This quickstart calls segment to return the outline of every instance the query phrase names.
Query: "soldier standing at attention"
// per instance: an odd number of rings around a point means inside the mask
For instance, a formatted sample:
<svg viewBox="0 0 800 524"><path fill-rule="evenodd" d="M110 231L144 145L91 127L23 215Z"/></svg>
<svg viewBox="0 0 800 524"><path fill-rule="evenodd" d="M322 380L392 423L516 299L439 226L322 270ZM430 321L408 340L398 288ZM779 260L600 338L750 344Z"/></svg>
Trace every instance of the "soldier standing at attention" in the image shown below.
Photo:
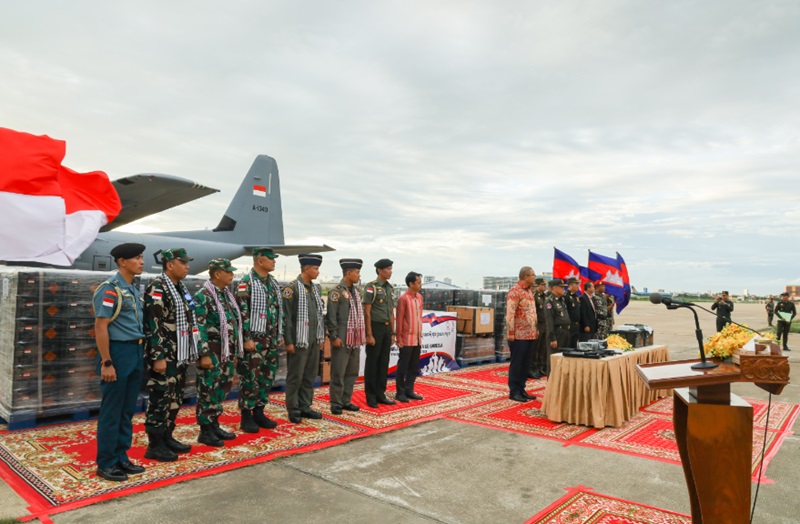
<svg viewBox="0 0 800 524"><path fill-rule="evenodd" d="M360 281L360 270L363 263L362 259L346 258L339 261L343 274L342 281L329 293L326 317L326 325L332 349L330 388L331 414L338 415L344 410L356 412L361 408L351 402L353 388L359 372L360 347L366 343L365 322L360 292L356 284Z"/></svg>
<svg viewBox="0 0 800 524"><path fill-rule="evenodd" d="M144 265L142 254L145 249L144 245L132 243L115 246L110 253L119 268L117 274L96 289L93 299L96 341L102 366L100 371L102 400L97 424L97 476L110 481L123 481L128 479L128 474L144 473L145 468L130 461L127 455L132 443L132 418L134 414L143 372L143 308L137 287L132 284L134 277L142 273Z"/></svg>
<svg viewBox="0 0 800 524"><path fill-rule="evenodd" d="M301 272L297 279L287 284L282 293L285 316L285 339L287 355L286 406L290 422L299 424L303 417L313 419L322 419L321 413L311 409L313 398L313 383L319 372L319 355L325 336L323 306L319 288L313 281L319 276L319 267L322 262L321 255L302 254L298 256L301 267Z"/></svg>
<svg viewBox="0 0 800 524"><path fill-rule="evenodd" d="M423 298L419 292L422 287L421 274L412 271L408 273L405 279L408 289L398 298L396 319L397 343L399 350L399 357L396 374L396 391L395 400L402 402L409 402L409 399L416 400L422 400L423 396L414 393L414 385L419 372L419 360L421 351Z"/></svg>
<svg viewBox="0 0 800 524"><path fill-rule="evenodd" d="M597 321L597 331L596 335L597 339L604 340L609 336L609 330L607 318L608 312L608 305L605 293L605 286L603 281L599 280L594 283L595 292L592 298L594 304Z"/></svg>
<svg viewBox="0 0 800 524"><path fill-rule="evenodd" d="M594 286L592 282L584 282L584 293L580 296L581 308L581 328L580 341L587 341L595 338L598 325L593 297L594 291Z"/></svg>
<svg viewBox="0 0 800 524"><path fill-rule="evenodd" d="M537 337L541 335L536 330L537 322L535 299L532 287L536 279L534 270L528 266L523 266L519 273L519 281L509 291L507 297L506 327L511 356L508 378L508 384L510 392L509 399L521 402L525 402L536 398L525 391L531 357Z"/></svg>
<svg viewBox="0 0 800 524"><path fill-rule="evenodd" d="M576 350L580 332L581 309L579 297L577 293L580 285L580 279L571 276L568 280L568 289L564 299L570 319L570 341L568 347Z"/></svg>
<svg viewBox="0 0 800 524"><path fill-rule="evenodd" d="M547 358L547 341L545 336L541 336L536 340L531 357L531 363L529 377L535 379L539 379L546 375L549 368L546 362ZM546 331L544 308L545 301L547 296L546 291L546 280L540 277L535 279L535 286L534 297L536 306L537 326L537 330L540 334L544 335Z"/></svg>
<svg viewBox="0 0 800 524"><path fill-rule="evenodd" d="M614 314L614 308L616 304L616 299L613 295L606 293L607 307L607 318L608 332L613 331L615 323Z"/></svg>
<svg viewBox="0 0 800 524"><path fill-rule="evenodd" d="M388 282L392 275L393 263L390 259L380 259L374 265L376 269L377 279L370 282L365 286L363 301L365 317L366 339L367 343L364 375L365 393L368 406L375 408L380 404L394 405L395 401L387 398L385 394L386 389L390 349L395 340L394 305L394 287Z"/></svg>
<svg viewBox="0 0 800 524"><path fill-rule="evenodd" d="M285 317L280 287L274 277L269 274L274 271L278 255L269 248L258 247L253 249L253 267L249 274L243 277L237 288L237 302L242 313L242 329L244 356L239 360L237 369L240 379L240 385L238 405L241 412L241 430L247 433L259 433L259 428L274 429L278 423L270 419L264 413L265 406L269 403L268 396L275 378L278 366L278 347L282 341Z"/></svg>
<svg viewBox="0 0 800 524"><path fill-rule="evenodd" d="M199 349L197 367L197 393L196 418L201 430L197 442L216 447L224 446L224 440L233 440L237 436L221 428L218 420L223 412L222 404L230 391L234 372L234 362L236 357L242 358L243 343L241 327L242 317L234 296L228 288L233 281L235 268L231 264L230 260L223 258L211 260L208 267L210 278L194 296L199 333L203 343Z"/></svg>
<svg viewBox="0 0 800 524"><path fill-rule="evenodd" d="M729 295L727 291L723 291L721 297L717 296L711 307L711 310L717 310L717 315L716 324L717 332L721 331L731 320L731 314L734 309L734 305L732 301L729 300Z"/></svg>
<svg viewBox="0 0 800 524"><path fill-rule="evenodd" d="M175 453L188 453L192 447L174 439L173 433L178 412L182 403L188 363L196 360L199 348L202 344L194 311L195 304L191 296L181 281L188 275L190 258L184 248L173 248L162 251L162 262L163 272L150 283L145 291L144 304L146 341L145 360L148 370L147 388L149 396L145 426L149 441L144 457L163 462L175 461L178 457Z"/></svg>
<svg viewBox="0 0 800 524"><path fill-rule="evenodd" d="M551 279L548 283L550 291L545 303L545 315L547 334L546 338L548 342L548 356L547 361L549 373L549 356L553 353L558 353L560 348L565 348L569 344L570 336L570 326L571 322L566 304L564 300L564 283L562 279Z"/></svg>
<svg viewBox="0 0 800 524"><path fill-rule="evenodd" d="M768 318L768 325L771 326L773 325L774 313L775 308L774 297L770 295L769 299L765 306Z"/></svg>
<svg viewBox="0 0 800 524"><path fill-rule="evenodd" d="M783 351L791 351L787 344L788 344L788 337L793 319L796 315L796 308L794 303L789 300L789 292L785 292L781 294L781 300L775 307L775 311L778 315L777 328L777 340L782 342ZM791 315L788 321L783 318L780 313Z"/></svg>

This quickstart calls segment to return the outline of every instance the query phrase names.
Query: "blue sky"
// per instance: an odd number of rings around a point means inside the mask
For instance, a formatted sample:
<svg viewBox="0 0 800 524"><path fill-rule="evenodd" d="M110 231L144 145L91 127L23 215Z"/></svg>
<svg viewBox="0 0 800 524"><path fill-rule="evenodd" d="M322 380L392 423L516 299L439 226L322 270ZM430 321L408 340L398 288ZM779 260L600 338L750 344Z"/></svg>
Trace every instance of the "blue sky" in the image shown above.
<svg viewBox="0 0 800 524"><path fill-rule="evenodd" d="M10 3L0 19L1 125L68 141L67 165L76 169L103 169L113 178L144 172L171 173L220 189L221 193L127 227L136 231L214 227L256 154L274 156L280 168L287 243L326 243L338 249L327 257L393 258L398 276L412 270L476 287L484 275L514 275L523 264L550 271L554 245L584 262L587 249L611 256L618 250L627 260L634 286L653 289L771 293L800 280L796 226L800 217L796 174L800 160L800 68L800 4L794 1L412 2L155 2L117 3L81 0L67 3ZM297 262L286 258L277 270L296 273ZM338 274L338 265L323 263L322 276Z"/></svg>

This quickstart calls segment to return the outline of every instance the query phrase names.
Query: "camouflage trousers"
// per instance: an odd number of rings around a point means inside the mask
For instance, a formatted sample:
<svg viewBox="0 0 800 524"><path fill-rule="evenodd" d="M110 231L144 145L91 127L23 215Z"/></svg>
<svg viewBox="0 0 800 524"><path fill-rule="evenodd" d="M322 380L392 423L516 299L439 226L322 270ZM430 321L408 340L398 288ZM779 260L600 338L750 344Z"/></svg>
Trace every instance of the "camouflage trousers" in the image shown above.
<svg viewBox="0 0 800 524"><path fill-rule="evenodd" d="M239 376L239 408L243 410L251 410L257 407L263 407L269 403L268 396L275 378L278 366L278 352L277 345L269 336L261 339L256 339L256 349L252 352L245 351L243 357L239 359L236 371Z"/></svg>
<svg viewBox="0 0 800 524"><path fill-rule="evenodd" d="M198 361L196 382L197 392L196 417L199 425L207 425L216 421L223 411L222 404L230 392L235 368L233 359L221 364L218 356L211 353L210 356L213 367L209 369L200 368Z"/></svg>
<svg viewBox="0 0 800 524"><path fill-rule="evenodd" d="M152 362L147 362L148 380L146 386L149 396L146 414L145 427L148 432L155 432L168 431L174 428L177 415L183 401L183 393L186 380L187 366L183 365L179 366L175 360L168 359L165 374L157 373L152 368Z"/></svg>
<svg viewBox="0 0 800 524"><path fill-rule="evenodd" d="M596 336L597 339L605 340L609 336L611 328L611 321L608 319L598 319L598 326Z"/></svg>

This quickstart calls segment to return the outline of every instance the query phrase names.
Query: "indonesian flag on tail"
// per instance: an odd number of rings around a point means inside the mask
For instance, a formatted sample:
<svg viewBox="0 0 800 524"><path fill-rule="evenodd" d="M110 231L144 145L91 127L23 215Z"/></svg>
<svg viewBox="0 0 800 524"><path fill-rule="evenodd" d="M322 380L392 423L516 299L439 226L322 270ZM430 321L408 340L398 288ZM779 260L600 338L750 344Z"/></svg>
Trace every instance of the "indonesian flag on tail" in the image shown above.
<svg viewBox="0 0 800 524"><path fill-rule="evenodd" d="M81 174L61 165L66 151L66 143L46 136L37 136L0 127L0 261L34 262L52 265L69 266L87 249L96 238L100 228L114 220L121 210L119 196L105 173L99 171Z"/></svg>
<svg viewBox="0 0 800 524"><path fill-rule="evenodd" d="M568 278L580 278L580 288L578 293L582 294L583 290L583 286L585 282L589 281L588 269L579 265L574 259L564 252L554 247L553 278L561 278L566 282Z"/></svg>
<svg viewBox="0 0 800 524"><path fill-rule="evenodd" d="M589 251L588 271L590 279L594 281L601 280L606 284L605 292L615 297L617 302L616 312L619 313L629 304L631 288L626 266L622 257L617 254L617 258L611 258Z"/></svg>

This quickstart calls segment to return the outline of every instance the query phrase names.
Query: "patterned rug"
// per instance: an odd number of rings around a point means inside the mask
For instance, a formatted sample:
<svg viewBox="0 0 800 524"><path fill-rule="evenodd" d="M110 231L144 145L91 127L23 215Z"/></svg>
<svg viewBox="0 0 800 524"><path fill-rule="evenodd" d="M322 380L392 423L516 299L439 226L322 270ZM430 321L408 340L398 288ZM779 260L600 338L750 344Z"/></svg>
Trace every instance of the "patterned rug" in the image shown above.
<svg viewBox="0 0 800 524"><path fill-rule="evenodd" d="M451 414L447 418L454 420L492 428L497 428L538 437L570 442L597 430L583 426L550 421L541 409L541 395L536 400L522 403L505 398L500 399L466 410Z"/></svg>
<svg viewBox="0 0 800 524"><path fill-rule="evenodd" d="M691 516L681 514L596 493L589 488L580 486L575 488L567 488L568 494L526 522L526 524L691 524Z"/></svg>
<svg viewBox="0 0 800 524"><path fill-rule="evenodd" d="M770 410L769 417L769 429L773 431L790 431L800 411L800 405L773 400ZM754 407L754 429L764 429L766 423L768 402L756 399L742 398ZM673 397L666 397L640 409L644 412L662 414L672 416L673 408Z"/></svg>
<svg viewBox="0 0 800 524"><path fill-rule="evenodd" d="M225 414L219 419L222 425L237 432L237 439L227 442L223 449L196 444L199 429L195 422L194 406L187 406L181 410L174 435L179 440L193 445L193 450L173 463L162 463L142 458L148 441L143 427L144 415L139 413L134 419L134 442L129 457L147 468L144 474L131 476L129 481L118 483L106 481L95 476L96 436L96 420L55 425L0 434L0 476L31 505L31 513L51 514L55 505L59 512L109 499L269 460L274 458L331 446L370 434L369 430L333 420L305 420L300 424L288 424L285 409L275 405L268 406L264 413L280 423L275 430L263 430L258 434L244 434L238 431L239 414L236 401L225 401Z"/></svg>
<svg viewBox="0 0 800 524"><path fill-rule="evenodd" d="M441 373L427 377L431 380L450 383L455 382L476 387L497 389L508 393L508 376L509 362L477 366L465 367L458 370L445 373ZM527 383L528 392L543 389L547 386L546 378L535 380L530 378Z"/></svg>
<svg viewBox="0 0 800 524"><path fill-rule="evenodd" d="M467 408L493 400L505 394L493 389L487 389L474 385L436 380L432 377L419 377L415 385L415 392L423 396L423 400L406 403L398 402L394 405L379 404L377 409L369 407L366 402L363 384L355 384L352 402L362 409L358 412L345 411L340 415L331 415L330 410L329 386L316 388L312 408L321 411L326 418L374 430L391 430L441 417L454 411ZM276 393L269 398L285 405L285 393ZM394 381L390 381L387 387L387 397L394 398Z"/></svg>

